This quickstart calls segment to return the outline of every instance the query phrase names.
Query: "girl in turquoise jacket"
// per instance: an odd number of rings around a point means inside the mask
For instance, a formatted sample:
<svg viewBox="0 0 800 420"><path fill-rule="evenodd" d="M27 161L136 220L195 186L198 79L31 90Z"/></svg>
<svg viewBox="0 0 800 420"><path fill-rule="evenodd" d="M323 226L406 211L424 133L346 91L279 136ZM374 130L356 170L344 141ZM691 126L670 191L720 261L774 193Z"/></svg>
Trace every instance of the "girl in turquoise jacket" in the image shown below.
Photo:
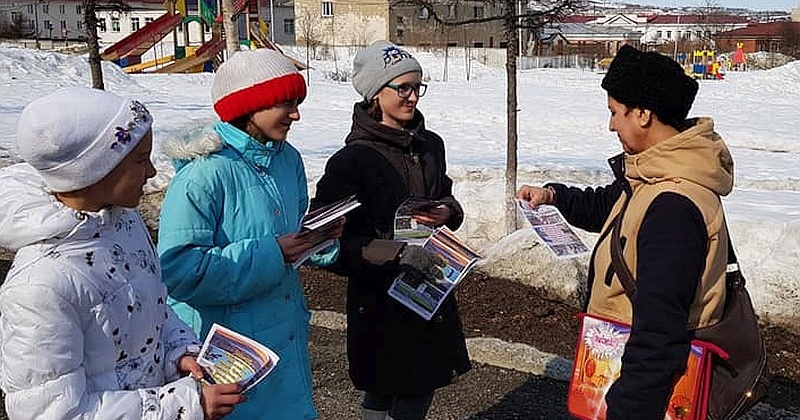
<svg viewBox="0 0 800 420"><path fill-rule="evenodd" d="M174 159L176 173L167 191L161 211L158 247L164 278L178 315L204 337L213 323L218 323L245 335L273 349L280 357L279 363L264 381L247 393L248 400L236 407L231 419L313 419L318 417L313 405L310 361L307 346L310 315L297 272L290 264L315 244L307 236L297 234L308 204L307 181L300 153L285 140L291 124L299 119L298 105L306 95L304 79L280 53L270 50L240 51L221 66L215 76L212 88L214 107L221 120L210 133L187 140L176 140L165 144L165 153ZM337 245L314 256L311 260L321 266L332 262L338 254ZM328 235L336 239L341 233L341 225Z"/></svg>

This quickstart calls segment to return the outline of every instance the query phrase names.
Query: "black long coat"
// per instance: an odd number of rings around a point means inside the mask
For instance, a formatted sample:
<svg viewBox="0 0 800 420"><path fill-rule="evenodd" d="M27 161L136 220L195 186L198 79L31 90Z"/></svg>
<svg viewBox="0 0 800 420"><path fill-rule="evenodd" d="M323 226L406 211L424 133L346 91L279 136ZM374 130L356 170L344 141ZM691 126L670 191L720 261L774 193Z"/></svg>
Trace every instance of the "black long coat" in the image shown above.
<svg viewBox="0 0 800 420"><path fill-rule="evenodd" d="M346 145L329 159L323 176L318 183L312 204L315 208L355 193L362 206L348 214L341 242L341 255L332 270L348 277L347 314L347 343L350 378L357 389L385 395L423 395L450 383L454 377L471 369L454 295L449 296L431 321L427 321L389 296L387 290L400 271L393 260L397 247L392 241L394 215L398 206L410 196L449 200L453 215L446 224L452 229L458 228L463 220L463 211L452 195L452 180L447 176L443 141L438 135L425 129L423 116L418 111L408 130L398 130L380 124L367 114L361 104L355 104L352 129L346 140Z"/></svg>

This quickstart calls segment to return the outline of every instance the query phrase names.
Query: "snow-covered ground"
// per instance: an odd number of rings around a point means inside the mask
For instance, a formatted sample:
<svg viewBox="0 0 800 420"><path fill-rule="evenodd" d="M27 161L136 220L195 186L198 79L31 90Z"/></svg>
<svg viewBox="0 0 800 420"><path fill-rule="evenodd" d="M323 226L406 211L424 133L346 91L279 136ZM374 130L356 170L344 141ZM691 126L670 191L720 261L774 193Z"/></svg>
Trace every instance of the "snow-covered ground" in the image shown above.
<svg viewBox="0 0 800 420"><path fill-rule="evenodd" d="M736 162L736 187L725 203L734 242L757 307L762 314L778 321L792 318L800 303L800 172L800 60L772 70L728 74L725 81L703 81L691 116L712 115L718 130L727 141ZM428 93L419 103L429 127L446 138L449 172L455 182L457 198L464 204L468 220L457 233L486 257L483 271L543 287L562 297L575 298L578 279L585 275L587 259L560 261L551 257L528 228L505 237L502 227L505 149L505 70L486 67L472 61L468 81L464 57L457 51L450 54L445 82L445 58L430 52L416 53L430 79ZM564 69L543 69L520 72L519 81L519 183L539 184L552 180L584 186L604 184L612 178L605 159L621 151L615 135L607 130L606 94L599 86L602 75L587 71ZM0 46L0 167L17 160L13 148L15 125L21 111L28 102L59 87L91 84L86 58ZM352 62L347 50L338 51L338 61L312 61L309 97L301 107L302 120L291 128L290 141L303 152L312 191L328 157L340 147L349 127L353 103L359 98L348 82L337 82L325 77L335 69L348 70ZM106 89L142 100L155 116L156 142L214 122L215 118L210 101L211 74L179 75L127 75L110 63L104 63ZM154 158L161 174L149 185L154 189L165 188L171 175L170 165L158 152ZM580 233L591 244L595 235Z"/></svg>

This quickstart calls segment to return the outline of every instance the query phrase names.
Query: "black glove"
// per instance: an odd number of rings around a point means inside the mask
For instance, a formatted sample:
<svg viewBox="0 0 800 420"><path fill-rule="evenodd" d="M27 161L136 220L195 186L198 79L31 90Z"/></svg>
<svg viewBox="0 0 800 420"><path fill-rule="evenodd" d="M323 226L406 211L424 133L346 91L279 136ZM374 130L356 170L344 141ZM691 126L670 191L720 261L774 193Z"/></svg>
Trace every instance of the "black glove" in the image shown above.
<svg viewBox="0 0 800 420"><path fill-rule="evenodd" d="M444 278L443 269L447 263L440 257L417 245L407 245L401 251L398 256L398 263L402 271L403 271L417 280L421 281L425 280L432 281L438 284L445 284L449 282Z"/></svg>

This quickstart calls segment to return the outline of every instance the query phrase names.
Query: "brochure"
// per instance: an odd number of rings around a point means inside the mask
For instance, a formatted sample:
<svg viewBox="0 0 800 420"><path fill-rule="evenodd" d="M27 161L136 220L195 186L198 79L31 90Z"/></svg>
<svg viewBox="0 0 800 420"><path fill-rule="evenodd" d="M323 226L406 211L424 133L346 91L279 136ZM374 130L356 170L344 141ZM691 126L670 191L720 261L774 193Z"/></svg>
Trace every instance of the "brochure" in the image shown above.
<svg viewBox="0 0 800 420"><path fill-rule="evenodd" d="M419 221L413 217L415 212L422 211L445 205L446 202L441 200L433 200L416 197L410 197L403 202L398 208L395 214L394 227L394 240L401 241L411 244L420 245L433 233L435 228Z"/></svg>
<svg viewBox="0 0 800 420"><path fill-rule="evenodd" d="M431 236L425 241L421 247L442 258L442 280L430 279L421 280L402 272L394 281L388 291L389 295L425 319L430 320L448 295L462 280L480 258L480 256L464 244L446 227L442 227L435 230Z"/></svg>
<svg viewBox="0 0 800 420"><path fill-rule="evenodd" d="M293 268L297 268L310 257L316 253L332 245L335 241L327 238L328 231L334 227L336 221L347 213L361 205L356 199L355 194L343 199L319 208L306 214L301 222L301 229L300 234L311 235L315 245L300 256L292 264Z"/></svg>
<svg viewBox="0 0 800 420"><path fill-rule="evenodd" d="M625 346L630 334L630 327L624 324L586 314L581 314L581 328L576 349L576 353L572 376L569 387L567 404L570 414L580 419L593 420L605 420L606 408L605 397L613 382L619 377L622 364L621 360ZM708 383L706 378L710 378L711 357L714 351L707 343L695 340L692 344L685 372L676 384L670 397L665 420L705 420Z"/></svg>
<svg viewBox="0 0 800 420"><path fill-rule="evenodd" d="M548 205L540 205L535 208L531 208L527 202L522 200L516 200L518 208L540 239L557 258L564 259L572 258L588 254L590 250L583 242L566 221L556 207Z"/></svg>
<svg viewBox="0 0 800 420"><path fill-rule="evenodd" d="M215 323L211 327L197 358L197 362L204 370L204 380L210 384L218 384L237 383L242 386L244 392L252 388L269 374L278 362L280 357L267 347L253 340L225 327Z"/></svg>

